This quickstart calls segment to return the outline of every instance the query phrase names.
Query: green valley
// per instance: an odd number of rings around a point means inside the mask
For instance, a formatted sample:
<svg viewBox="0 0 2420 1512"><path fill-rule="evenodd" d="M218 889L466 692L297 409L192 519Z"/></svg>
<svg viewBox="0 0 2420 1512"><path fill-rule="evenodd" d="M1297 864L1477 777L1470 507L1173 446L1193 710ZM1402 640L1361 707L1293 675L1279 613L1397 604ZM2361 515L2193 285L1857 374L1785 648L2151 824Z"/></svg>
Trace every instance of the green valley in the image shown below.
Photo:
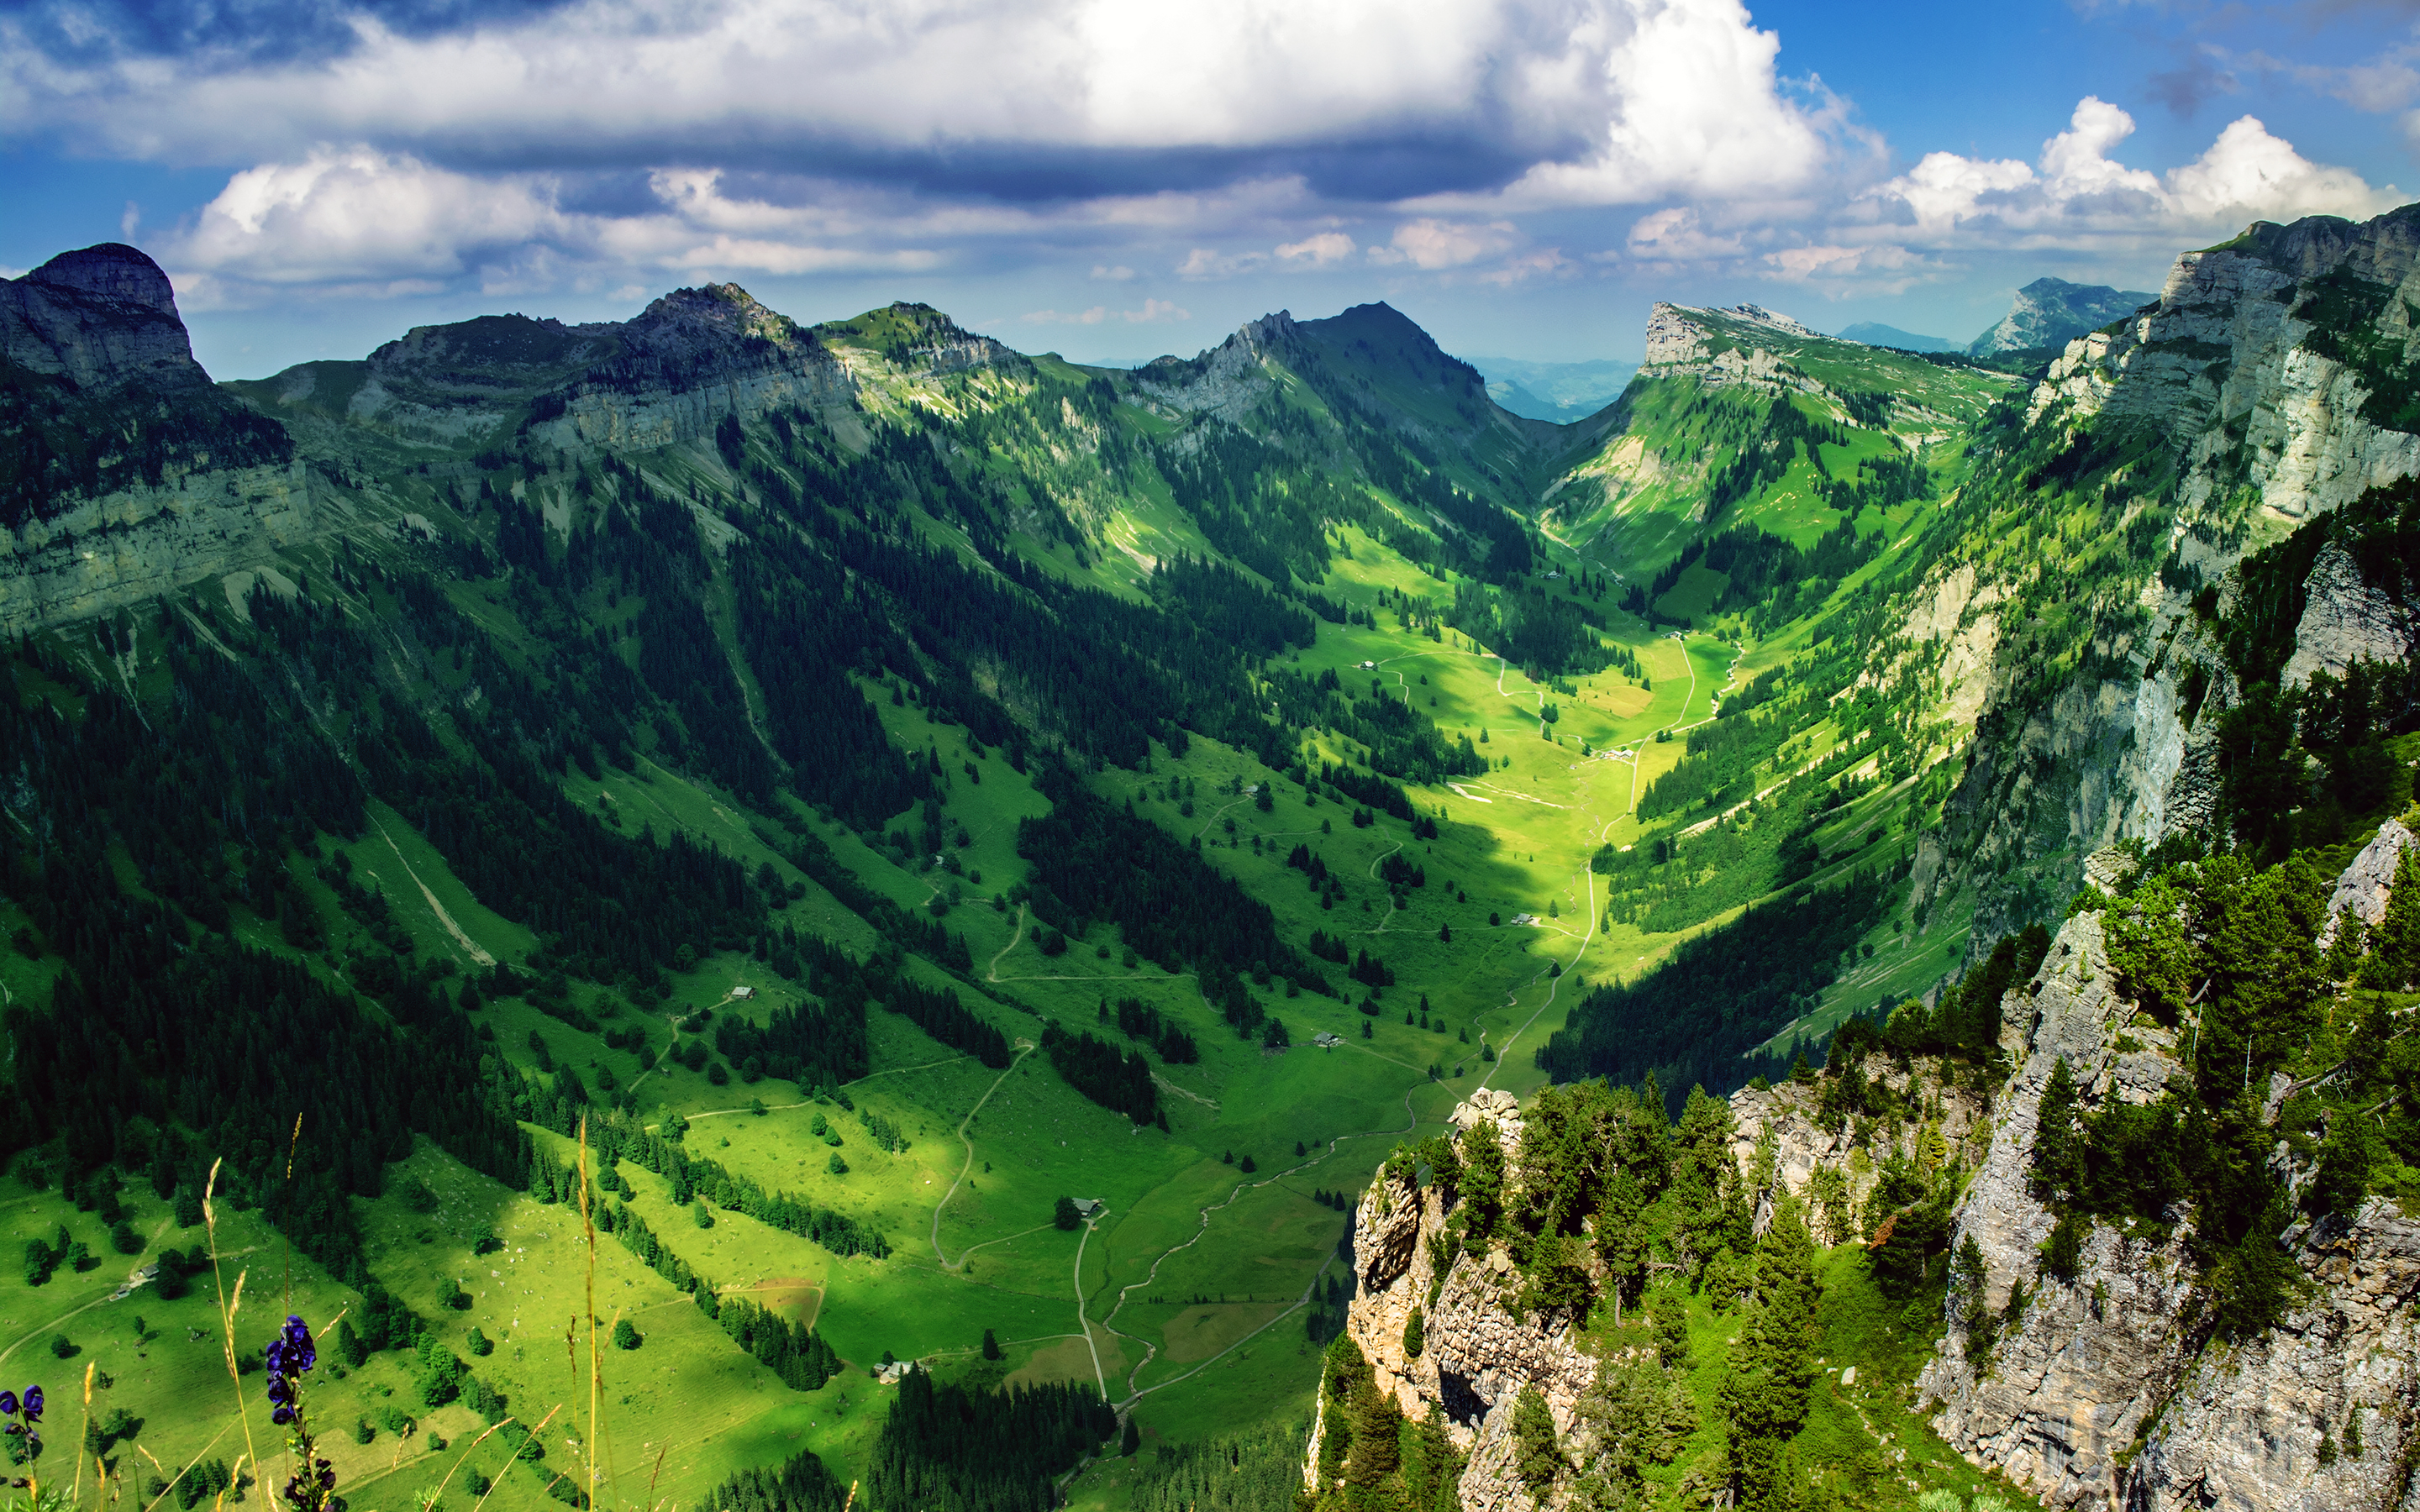
<svg viewBox="0 0 2420 1512"><path fill-rule="evenodd" d="M89 1475L141 1506L275 1496L289 1472L261 1351L289 1312L319 1335L303 1404L341 1497L359 1510L691 1506L743 1512L1212 1505L1215 1462L1243 1506L1557 1505L1975 1506L2044 1488L2029 1462L1986 1456L1935 1360L1985 1330L1948 1215L2003 1159L1993 1130L2032 1074L2020 1005L2117 970L2072 920L2218 856L2347 876L2411 801L2411 680L2408 482L2284 508L2252 421L2133 398L2205 354L2147 316L2034 366L1860 346L1762 310L1656 306L1643 367L1612 405L1566 425L1499 409L1480 374L1387 305L1257 320L1201 356L1113 370L1016 352L916 303L808 326L719 284L673 292L617 325L487 316L256 381L208 385L193 364L78 380L9 357L9 556L0 566L0 988L10 1042L0 1207L23 1271L0 1274L0 1376L46 1390L44 1488ZM6 285L31 321L174 317L164 275L132 248L101 246ZM1449 1316L1502 1318L1530 1364L1454 1367ZM2355 652L2296 627L2337 601L2389 606ZM136 460L83 471L59 437L99 415ZM2405 1195L2401 1124L2361 1149L2362 1188ZM1997 1273L1996 1339L2024 1336L2026 1287ZM2168 1053L2182 1018L2161 1009L2122 1054ZM2404 210L2357 255L2409 260ZM2328 291L2372 328L2400 304ZM2334 1075L2308 1046L2280 1075Z"/></svg>

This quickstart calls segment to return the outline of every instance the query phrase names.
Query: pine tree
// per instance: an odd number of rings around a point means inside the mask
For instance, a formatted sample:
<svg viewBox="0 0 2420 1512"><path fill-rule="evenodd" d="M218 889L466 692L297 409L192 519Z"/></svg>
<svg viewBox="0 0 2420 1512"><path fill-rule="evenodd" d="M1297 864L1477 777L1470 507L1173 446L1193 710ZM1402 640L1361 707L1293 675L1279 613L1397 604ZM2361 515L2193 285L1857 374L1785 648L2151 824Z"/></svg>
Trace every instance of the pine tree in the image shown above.
<svg viewBox="0 0 2420 1512"><path fill-rule="evenodd" d="M2038 1192L2053 1202L2071 1201L2081 1195L2084 1184L2084 1140L2079 1118L2077 1089L2064 1057L2055 1059L2039 1104L2038 1125L2031 1160L2030 1177Z"/></svg>

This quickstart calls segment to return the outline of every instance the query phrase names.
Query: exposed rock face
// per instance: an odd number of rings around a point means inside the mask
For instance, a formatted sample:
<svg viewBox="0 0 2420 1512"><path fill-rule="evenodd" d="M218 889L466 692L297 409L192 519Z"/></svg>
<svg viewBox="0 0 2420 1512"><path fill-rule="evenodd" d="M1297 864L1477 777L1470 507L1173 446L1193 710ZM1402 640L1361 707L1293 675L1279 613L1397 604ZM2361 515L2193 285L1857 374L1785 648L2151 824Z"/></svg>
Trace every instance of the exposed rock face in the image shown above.
<svg viewBox="0 0 2420 1512"><path fill-rule="evenodd" d="M2294 652L2284 669L2281 681L2288 687L2302 687L2319 671L2340 678L2356 661L2398 662L2409 658L2416 638L2412 609L2388 594L2366 583L2355 560L2333 539L2320 551L2305 582L2305 609L2297 626Z"/></svg>
<svg viewBox="0 0 2420 1512"><path fill-rule="evenodd" d="M60 255L19 280L0 281L0 370L15 378L0 424L24 464L0 478L0 634L15 634L137 603L167 589L253 562L319 528L310 474L295 464L286 430L219 392L194 360L167 278L148 257L131 246L105 244Z"/></svg>
<svg viewBox="0 0 2420 1512"><path fill-rule="evenodd" d="M672 292L628 323L574 326L506 316L415 330L360 362L306 363L261 382L215 387L194 362L164 273L134 249L106 245L66 255L0 288L0 359L52 383L60 395L48 424L131 426L149 455L144 468L90 471L91 486L65 477L23 502L0 539L0 633L15 634L144 602L169 589L268 565L281 549L333 532L396 529L404 507L349 481L362 448L405 449L454 466L461 449L526 434L579 457L600 446L637 449L706 441L726 415L750 421L777 409L820 415L845 441L858 438L851 373L817 338L729 284ZM985 338L969 336L911 354L923 363L975 362L1006 352ZM289 424L309 461L294 461Z"/></svg>
<svg viewBox="0 0 2420 1512"><path fill-rule="evenodd" d="M165 274L141 251L122 244L106 243L56 256L19 280L0 280L0 361L37 374L61 377L84 393L102 393L136 380L168 390L206 387L209 378L194 360Z"/></svg>
<svg viewBox="0 0 2420 1512"><path fill-rule="evenodd" d="M1815 1088L1786 1081L1763 1091L1742 1088L1729 1099L1734 1127L1732 1151L1742 1175L1755 1184L1770 1137L1773 1166L1762 1186L1756 1189L1755 1230L1761 1235L1769 1223L1776 1201L1786 1192L1806 1203L1808 1226L1819 1242L1829 1245L1862 1237L1875 1223L1869 1203L1880 1176L1880 1163L1895 1154L1916 1159L1924 1128L1904 1125L1866 1151L1854 1151L1847 1129L1824 1127ZM1939 1058L1919 1057L1903 1071L1876 1057L1868 1061L1869 1079L1905 1100L1914 1092L1939 1103L1943 1116L1931 1128L1941 1135L1947 1157L1969 1162L1980 1157L1990 1136L1990 1103L1982 1096L1958 1084ZM1814 1177L1825 1168L1841 1173L1847 1198L1844 1224L1815 1199Z"/></svg>
<svg viewBox="0 0 2420 1512"><path fill-rule="evenodd" d="M1773 351L1755 343L1759 330L1788 337L1817 338L1819 334L1792 319L1749 304L1729 310L1710 311L1659 301L1652 307L1641 374L1655 377L1660 370L1689 369L1714 387L1739 385L1774 391L1822 393L1822 386Z"/></svg>
<svg viewBox="0 0 2420 1512"><path fill-rule="evenodd" d="M1568 1324L1550 1327L1534 1315L1515 1316L1508 1304L1514 1283L1510 1257L1500 1247L1484 1256L1458 1254L1440 1278L1437 1260L1446 1242L1444 1216L1435 1189L1418 1191L1381 1177L1357 1209L1355 1242L1357 1293L1348 1307L1346 1332L1371 1362L1379 1389L1393 1393L1404 1416L1418 1422L1435 1402L1443 1408L1448 1437L1469 1460L1460 1486L1462 1505L1473 1512L1526 1512L1535 1504L1513 1470L1510 1432L1513 1402L1525 1386L1537 1386L1552 1411L1559 1433L1572 1430L1581 1395L1596 1381L1597 1361L1567 1343ZM1454 1110L1453 1121L1466 1131L1510 1109L1512 1094L1484 1089ZM1415 1307L1423 1310L1424 1348L1417 1360L1404 1356L1404 1335ZM1508 1147L1517 1143L1518 1122L1497 1124Z"/></svg>
<svg viewBox="0 0 2420 1512"><path fill-rule="evenodd" d="M2052 1213L2031 1195L2028 1173L2041 1095L2055 1059L2068 1061L2086 1107L2153 1101L2180 1068L2175 1036L2138 1022L2116 989L2098 915L2068 920L2032 983L2010 999L2009 1043L2019 1068L1996 1105L1990 1149L1957 1210L1953 1242L1975 1240L1986 1265L1985 1306L2001 1309L2019 1283L2029 1289L2021 1322L2003 1335L1980 1376L1954 1325L1917 1386L1941 1407L1934 1427L1970 1459L2006 1474L2053 1506L2183 1512L2185 1508L2297 1509L2420 1504L2396 1499L2395 1465L2404 1450L2420 1381L2411 1303L2420 1285L2420 1226L2375 1199L2352 1221L2303 1226L2286 1236L2313 1285L2307 1302L2267 1335L2230 1350L2213 1346L2195 1291L2184 1226L2162 1242L2096 1224L2074 1281L2062 1284L2043 1271L2039 1249L2053 1228ZM2320 1466L2318 1452L2323 1427L2340 1441L2350 1412L2361 1412L2365 1456Z"/></svg>
<svg viewBox="0 0 2420 1512"><path fill-rule="evenodd" d="M2327 920L2319 939L2322 949L2333 942L2346 914L2355 915L2372 928L2382 922L2402 856L2420 841L2403 824L2392 818L2384 823L2374 839L2355 856L2339 878L2331 896Z"/></svg>
<svg viewBox="0 0 2420 1512"><path fill-rule="evenodd" d="M1981 357L2006 351L2061 345L2134 311L2155 297L2146 292L2119 290L2103 285L2082 285L2045 276L2018 290L2009 314L1968 346L1969 352Z"/></svg>
<svg viewBox="0 0 2420 1512"><path fill-rule="evenodd" d="M855 384L845 367L809 332L760 304L735 285L673 291L613 333L620 348L615 360L582 380L567 396L564 418L531 428L557 444L645 448L706 438L726 414L749 422L774 409L796 408L813 412L849 409ZM973 353L949 348L939 358L961 363L974 361Z"/></svg>
<svg viewBox="0 0 2420 1512"><path fill-rule="evenodd" d="M272 560L280 548L349 525L367 525L385 517L348 505L300 463L294 465L191 473L173 483L118 492L77 503L64 513L0 534L0 635L18 635L147 602L159 594Z"/></svg>
<svg viewBox="0 0 2420 1512"><path fill-rule="evenodd" d="M2160 296L2116 329L2073 340L2029 398L2029 425L2071 428L2095 417L2120 418L2157 431L2174 450L2179 472L2166 500L2178 512L2160 553L2231 594L2236 562L2288 527L2420 471L2420 435L2385 428L2366 409L2371 378L2331 354L2357 347L2405 362L2415 347L2410 302L2420 299L2420 206L2410 206L2361 224L2321 216L2285 226L2259 224L2226 246L2180 256ZM2190 608L2190 583L2151 578L2144 560L2137 625L2106 617L2081 671L2045 700L2037 695L1973 749L1973 764L1948 806L1949 831L1919 882L1918 908L1978 881L1977 938L2053 908L2077 887L2084 856L2122 837L2150 841L2217 818L2216 718L2244 697L2209 624ZM2351 560L2333 548L2313 568L2289 681L2362 658L2404 659L2420 633L2415 609L2365 586ZM1986 676L1981 729L1991 726L1993 702L2016 680L1996 659ZM1937 600L1967 562L1946 560L1919 592ZM2355 301L2328 297L2337 287L2370 291ZM1971 593L1976 603L1993 586L1988 571Z"/></svg>

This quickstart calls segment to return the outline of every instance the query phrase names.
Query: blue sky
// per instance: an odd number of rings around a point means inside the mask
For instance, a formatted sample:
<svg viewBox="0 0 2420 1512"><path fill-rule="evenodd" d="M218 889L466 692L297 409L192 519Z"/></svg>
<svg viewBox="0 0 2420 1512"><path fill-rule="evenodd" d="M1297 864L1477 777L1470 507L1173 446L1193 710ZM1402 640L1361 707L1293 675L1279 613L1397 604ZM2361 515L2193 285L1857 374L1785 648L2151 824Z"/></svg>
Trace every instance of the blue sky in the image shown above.
<svg viewBox="0 0 2420 1512"><path fill-rule="evenodd" d="M1019 347L1100 361L1198 350L1267 309L1310 316L1384 298L1462 352L1552 361L1637 357L1650 301L1761 302L1827 330L1868 319L1962 340L1992 323L2016 285L2045 274L2154 290L2177 251L2225 238L2254 218L2374 214L2420 193L2420 3L1859 5L1660 0L0 0L0 266L11 273L93 240L132 239L171 271L204 363L222 377L258 376L309 357L357 356L411 326L507 309L573 320L626 317L668 287L727 278L804 320L920 299Z"/></svg>

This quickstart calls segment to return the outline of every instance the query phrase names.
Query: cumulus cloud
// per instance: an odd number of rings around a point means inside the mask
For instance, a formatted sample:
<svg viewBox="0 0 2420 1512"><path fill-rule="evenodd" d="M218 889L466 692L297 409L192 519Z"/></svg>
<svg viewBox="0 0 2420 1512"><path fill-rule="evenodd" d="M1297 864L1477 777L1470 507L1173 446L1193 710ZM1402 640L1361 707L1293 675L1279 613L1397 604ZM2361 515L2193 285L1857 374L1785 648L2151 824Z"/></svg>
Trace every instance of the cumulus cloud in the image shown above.
<svg viewBox="0 0 2420 1512"><path fill-rule="evenodd" d="M1427 271L1459 268L1502 254L1519 241L1519 234L1510 221L1469 223L1422 217L1397 226L1388 246L1369 248L1368 258L1378 264L1407 264Z"/></svg>
<svg viewBox="0 0 2420 1512"><path fill-rule="evenodd" d="M1875 188L1869 196L1886 220L1898 220L1939 240L1970 229L1987 232L2191 234L2255 218L2279 219L2316 213L2366 217L2394 204L2393 190L2376 190L2351 170L2313 163L2248 114L2227 126L2200 158L2162 174L2125 166L2110 154L2135 128L2129 113L2094 96L2078 103L2067 129L2047 140L2037 162L1975 159L1942 151L1927 154L1912 170Z"/></svg>
<svg viewBox="0 0 2420 1512"><path fill-rule="evenodd" d="M1927 259L1904 247L1885 242L1855 245L1812 244L1784 248L1763 255L1761 260L1771 276L1784 282L1820 286L1833 295L1900 293L1925 277L1932 270Z"/></svg>
<svg viewBox="0 0 2420 1512"><path fill-rule="evenodd" d="M1101 305L1072 313L1047 309L1030 313L1018 317L1024 324L1062 324L1094 326L1116 323L1135 325L1170 323L1191 319L1189 312L1169 301L1147 298L1140 310L1114 311Z"/></svg>
<svg viewBox="0 0 2420 1512"><path fill-rule="evenodd" d="M1807 186L1827 167L1843 116L1837 100L1818 87L1811 101L1800 101L1785 92L1776 74L1777 33L1756 29L1737 0L1657 0L1608 21L1605 46L1590 61L1599 72L1583 83L1601 106L1582 151L1534 164L1495 198L1510 208L1631 204L1681 195L1725 199L1787 193Z"/></svg>
<svg viewBox="0 0 2420 1512"><path fill-rule="evenodd" d="M1274 254L1280 263L1298 268L1326 268L1335 266L1350 258L1357 249L1354 239L1343 232L1321 232L1298 241L1278 245Z"/></svg>
<svg viewBox="0 0 2420 1512"><path fill-rule="evenodd" d="M938 255L927 249L825 243L827 233L856 229L829 211L728 196L715 172L677 171L651 176L646 205L613 214L566 208L563 181L545 174L479 176L438 167L411 157L355 147L315 151L299 161L242 170L161 249L187 301L198 309L257 302L282 288L313 287L348 295L427 293L470 280L486 292L505 293L561 286L592 267L644 268L677 277L729 277L745 271L786 275L841 270L919 270L936 266Z"/></svg>
<svg viewBox="0 0 2420 1512"><path fill-rule="evenodd" d="M1711 261L1739 256L1745 249L1739 234L1716 235L1706 230L1699 208L1683 206L1656 210L1635 223L1625 239L1626 250L1633 258L1645 263L1680 264Z"/></svg>
<svg viewBox="0 0 2420 1512"><path fill-rule="evenodd" d="M187 162L288 158L320 141L363 141L436 160L654 164L668 156L726 163L820 152L839 170L937 183L973 173L1040 197L1185 170L1150 154L1179 152L1192 164L1372 147L1392 154L1405 178L1393 198L1485 177L1500 183L1543 162L1566 162L1592 181L1540 193L1600 199L1629 177L1723 193L1730 184L1771 185L1821 155L1800 111L1776 94L1774 34L1755 30L1739 0L1238 0L1217 6L1135 5L1129 0L992 0L874 7L853 0L566 0L443 27L397 25L387 8L348 8L345 43L292 55L237 45L155 53L111 44L106 9L82 8L80 47L19 12L0 20L0 119L16 131L55 131L128 154ZM277 25L275 6L218 8Z"/></svg>

